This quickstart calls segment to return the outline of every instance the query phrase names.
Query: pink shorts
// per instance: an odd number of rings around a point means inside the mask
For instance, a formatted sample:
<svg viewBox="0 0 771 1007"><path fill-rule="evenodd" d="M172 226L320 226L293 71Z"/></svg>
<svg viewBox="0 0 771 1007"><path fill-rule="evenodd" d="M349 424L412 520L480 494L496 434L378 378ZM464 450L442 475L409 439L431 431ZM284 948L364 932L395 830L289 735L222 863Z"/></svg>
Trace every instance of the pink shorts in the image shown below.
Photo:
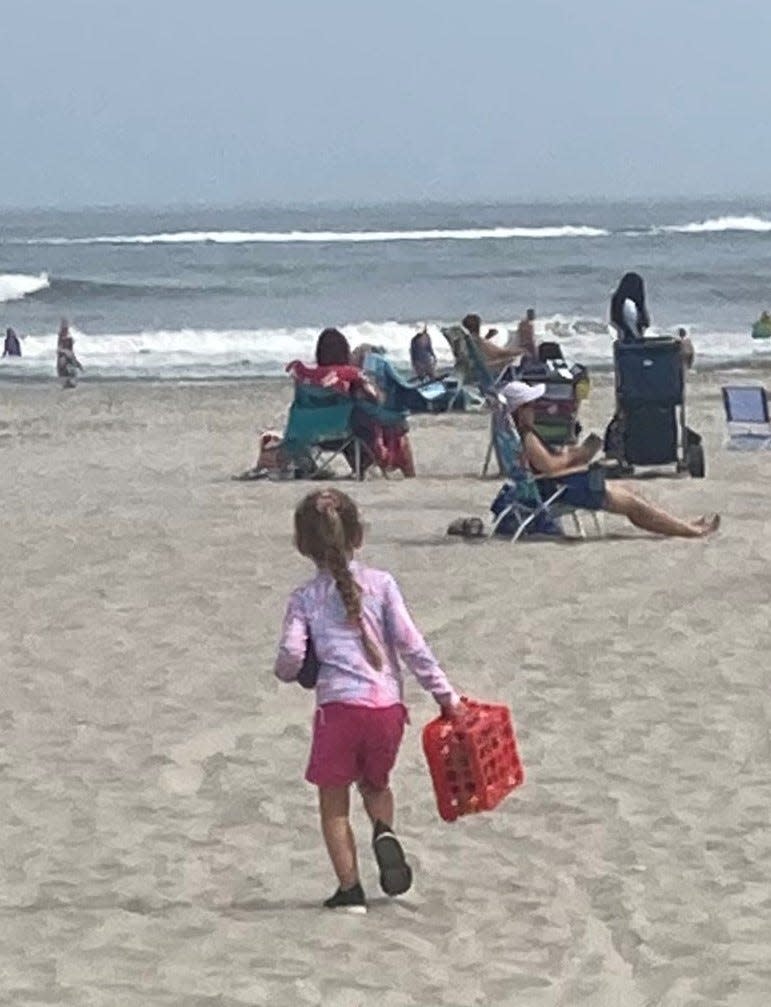
<svg viewBox="0 0 771 1007"><path fill-rule="evenodd" d="M362 782L376 789L383 789L388 786L390 772L396 760L407 717L406 708L401 704L378 708L339 703L329 703L316 710L310 756L305 778L309 782L321 787L345 786L355 782Z"/></svg>

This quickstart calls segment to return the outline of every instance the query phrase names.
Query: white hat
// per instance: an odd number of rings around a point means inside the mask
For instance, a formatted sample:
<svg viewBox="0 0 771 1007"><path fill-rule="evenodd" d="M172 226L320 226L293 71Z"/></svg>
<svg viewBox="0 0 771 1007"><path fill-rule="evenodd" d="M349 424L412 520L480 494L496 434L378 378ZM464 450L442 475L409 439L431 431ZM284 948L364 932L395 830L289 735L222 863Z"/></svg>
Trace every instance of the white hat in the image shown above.
<svg viewBox="0 0 771 1007"><path fill-rule="evenodd" d="M518 408L543 396L546 390L545 384L541 383L533 385L529 385L521 381L511 381L501 389L501 393L505 399L508 407L511 412L515 412Z"/></svg>

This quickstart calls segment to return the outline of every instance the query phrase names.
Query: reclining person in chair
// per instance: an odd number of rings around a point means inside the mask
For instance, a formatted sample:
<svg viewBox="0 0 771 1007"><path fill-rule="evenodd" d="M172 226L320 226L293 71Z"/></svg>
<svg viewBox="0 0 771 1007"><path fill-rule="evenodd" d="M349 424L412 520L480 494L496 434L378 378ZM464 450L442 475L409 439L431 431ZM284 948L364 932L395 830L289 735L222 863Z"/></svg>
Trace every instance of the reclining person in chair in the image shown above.
<svg viewBox="0 0 771 1007"><path fill-rule="evenodd" d="M521 440L523 452L523 463L538 477L548 477L543 481L566 487L560 500L577 509L602 510L625 516L634 526L656 534L700 539L718 529L719 515L687 521L674 517L618 484L606 485L601 469L590 470L588 466L602 442L596 435L590 435L581 446L566 446L554 452L541 439L535 429L535 414L533 403L545 393L545 384L531 385L513 380L501 389Z"/></svg>
<svg viewBox="0 0 771 1007"><path fill-rule="evenodd" d="M521 351L498 347L491 340L491 336L495 334L495 330L490 330L483 340L481 333L481 317L476 314L467 314L463 319L461 324L470 335L485 362L495 370L499 370L513 363L520 355Z"/></svg>

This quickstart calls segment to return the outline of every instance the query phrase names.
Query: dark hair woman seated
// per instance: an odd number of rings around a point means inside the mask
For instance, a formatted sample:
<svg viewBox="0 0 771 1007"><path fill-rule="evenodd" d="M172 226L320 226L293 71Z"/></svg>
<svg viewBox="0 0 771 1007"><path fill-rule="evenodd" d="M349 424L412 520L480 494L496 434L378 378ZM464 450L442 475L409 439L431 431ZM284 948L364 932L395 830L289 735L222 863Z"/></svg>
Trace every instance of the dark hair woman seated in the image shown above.
<svg viewBox="0 0 771 1007"><path fill-rule="evenodd" d="M351 348L345 335L337 329L329 327L320 332L316 346L316 367L310 367L298 361L291 362L286 369L297 381L321 386L362 401L362 408L353 408L353 430L368 448L362 461L363 470L376 461L384 470L401 469L408 478L416 475L406 423L381 423L371 407L365 408L364 403L379 403L379 393L362 370L351 362ZM349 464L352 460L353 450L351 446L350 453Z"/></svg>

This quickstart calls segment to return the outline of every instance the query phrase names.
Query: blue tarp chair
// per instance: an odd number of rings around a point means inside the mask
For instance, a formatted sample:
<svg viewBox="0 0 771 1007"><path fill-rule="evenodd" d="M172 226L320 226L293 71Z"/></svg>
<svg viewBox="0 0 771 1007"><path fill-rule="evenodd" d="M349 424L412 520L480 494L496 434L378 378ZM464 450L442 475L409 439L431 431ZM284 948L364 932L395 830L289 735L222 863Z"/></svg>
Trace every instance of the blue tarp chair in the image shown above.
<svg viewBox="0 0 771 1007"><path fill-rule="evenodd" d="M409 382L400 374L387 357L382 354L371 352L364 357L363 369L382 392L384 396L384 406L388 409L396 411L423 412L445 412L458 401L458 382L454 379L438 379L417 385ZM465 403L465 397L461 399L462 407Z"/></svg>
<svg viewBox="0 0 771 1007"><path fill-rule="evenodd" d="M767 392L763 386L723 386L722 394L729 436L727 447L733 450L758 450L771 449L771 422Z"/></svg>

